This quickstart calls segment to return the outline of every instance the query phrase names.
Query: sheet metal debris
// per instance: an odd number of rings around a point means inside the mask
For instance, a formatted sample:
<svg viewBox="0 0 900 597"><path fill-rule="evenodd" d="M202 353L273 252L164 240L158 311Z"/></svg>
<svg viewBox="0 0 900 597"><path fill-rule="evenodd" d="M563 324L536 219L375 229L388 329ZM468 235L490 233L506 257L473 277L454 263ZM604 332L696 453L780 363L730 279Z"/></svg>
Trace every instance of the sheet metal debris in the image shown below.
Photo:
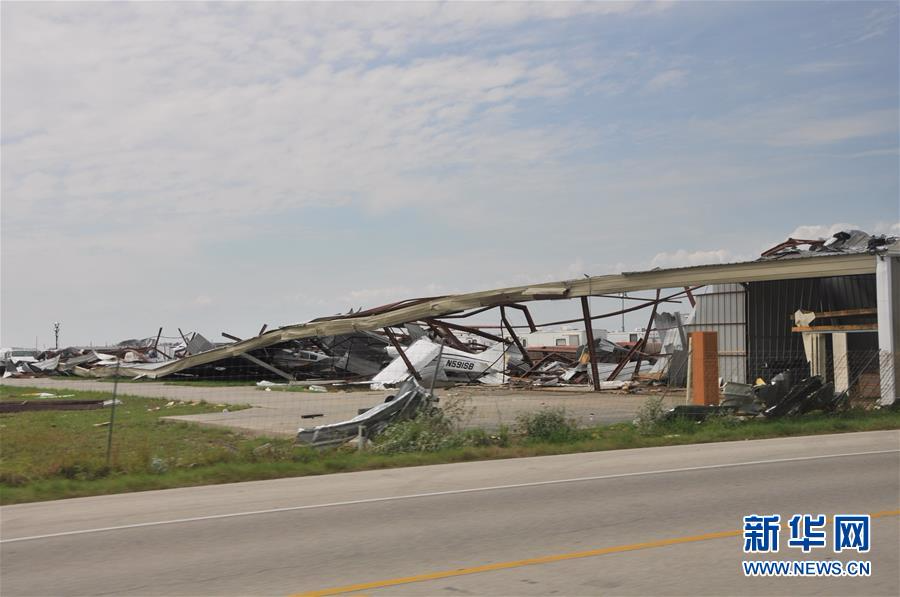
<svg viewBox="0 0 900 597"><path fill-rule="evenodd" d="M825 412L833 412L846 406L848 399L848 392L835 392L833 383L824 381L821 376L809 376L798 380L798 375L796 371L787 370L778 374L768 383L759 383L755 385L726 382L722 388L722 398L719 404L711 406L695 405L680 405L667 412L664 418L668 420L679 418L702 421L713 415L733 415L746 418L763 417L770 419L807 414L814 411Z"/></svg>
<svg viewBox="0 0 900 597"><path fill-rule="evenodd" d="M343 422L319 426L309 429L299 428L296 439L297 443L318 447L343 444L359 436L370 439L376 436L388 425L394 422L414 417L420 408L428 408L438 400L412 378L401 384L395 395L389 395L383 403L371 408L351 419Z"/></svg>

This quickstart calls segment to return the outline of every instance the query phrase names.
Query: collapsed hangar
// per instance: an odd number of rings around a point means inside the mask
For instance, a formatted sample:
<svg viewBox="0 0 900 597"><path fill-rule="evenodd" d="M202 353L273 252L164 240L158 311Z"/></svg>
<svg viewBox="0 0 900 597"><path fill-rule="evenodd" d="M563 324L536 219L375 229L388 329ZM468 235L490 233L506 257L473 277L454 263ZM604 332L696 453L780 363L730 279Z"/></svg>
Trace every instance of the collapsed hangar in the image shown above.
<svg viewBox="0 0 900 597"><path fill-rule="evenodd" d="M359 312L323 318L266 331L257 336L171 361L144 367L122 367L121 373L154 379L291 340L382 330L390 336L390 327L419 321L448 330L455 325L445 319L459 320L497 307L506 323L505 308L519 308L531 301L582 299L583 320L588 331L593 320L610 315L591 315L586 297L655 289L658 298L628 310L652 307L651 323L662 298L661 289L684 289L679 295L709 285L704 316L691 322L691 331L718 331L717 354L725 379L750 383L781 368L801 367L831 379L837 387L863 375L876 377L880 405L889 405L897 401L900 375L900 243L897 238L873 237L860 231L841 232L828 241L788 239L754 261L626 273L436 297L411 299ZM869 355L851 363L848 354ZM514 340L513 326L506 324ZM591 353L591 364L596 365L596 357Z"/></svg>

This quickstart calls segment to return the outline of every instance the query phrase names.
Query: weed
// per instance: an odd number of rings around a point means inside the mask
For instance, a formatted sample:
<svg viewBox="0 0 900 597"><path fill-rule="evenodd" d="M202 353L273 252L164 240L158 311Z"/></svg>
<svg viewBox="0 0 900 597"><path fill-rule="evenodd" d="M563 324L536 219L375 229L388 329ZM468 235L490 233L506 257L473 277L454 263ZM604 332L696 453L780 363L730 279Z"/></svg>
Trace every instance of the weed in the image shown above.
<svg viewBox="0 0 900 597"><path fill-rule="evenodd" d="M520 434L533 441L539 441L553 443L559 443L578 440L582 436L573 420L567 418L565 409L559 408L549 408L537 412L520 414L517 418L517 428Z"/></svg>
<svg viewBox="0 0 900 597"><path fill-rule="evenodd" d="M643 404L639 407L634 420L634 425L641 434L648 435L655 432L662 421L666 411L662 396L653 396L646 399Z"/></svg>
<svg viewBox="0 0 900 597"><path fill-rule="evenodd" d="M431 452L451 447L455 444L456 436L453 424L439 408L427 411L421 411L415 418L397 422L386 427L376 439L373 448L376 453L388 454L406 452Z"/></svg>
<svg viewBox="0 0 900 597"><path fill-rule="evenodd" d="M454 448L497 445L508 441L508 434L494 436L482 429L465 429L464 425L470 421L474 411L466 398L451 398L443 401L440 408L425 408L420 410L414 418L394 423L385 428L375 440L373 447L374 453L387 454L395 454L409 452L432 452Z"/></svg>

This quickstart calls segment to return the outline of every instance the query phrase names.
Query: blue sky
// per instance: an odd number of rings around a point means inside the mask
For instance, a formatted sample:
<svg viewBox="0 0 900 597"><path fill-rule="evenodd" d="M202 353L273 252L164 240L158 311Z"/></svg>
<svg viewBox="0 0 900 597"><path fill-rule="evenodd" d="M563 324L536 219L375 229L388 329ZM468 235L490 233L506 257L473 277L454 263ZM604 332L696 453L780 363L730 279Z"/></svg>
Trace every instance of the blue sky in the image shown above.
<svg viewBox="0 0 900 597"><path fill-rule="evenodd" d="M199 330L215 340L223 329L238 334L404 298L630 270L752 258L789 235L824 236L849 225L880 233L900 233L898 126L898 7L892 2L687 2L679 3L118 4L2 3L2 345L50 344L52 321L61 320L63 344L112 341L153 334L158 326ZM575 303L548 308L548 316L578 314Z"/></svg>

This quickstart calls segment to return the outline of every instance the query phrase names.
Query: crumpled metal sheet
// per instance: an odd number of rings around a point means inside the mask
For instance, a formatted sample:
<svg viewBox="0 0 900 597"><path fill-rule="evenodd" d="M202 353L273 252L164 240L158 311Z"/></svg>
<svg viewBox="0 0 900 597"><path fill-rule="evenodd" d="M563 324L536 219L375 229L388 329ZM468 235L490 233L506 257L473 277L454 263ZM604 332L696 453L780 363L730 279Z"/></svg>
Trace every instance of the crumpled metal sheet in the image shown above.
<svg viewBox="0 0 900 597"><path fill-rule="evenodd" d="M393 398L366 411L347 421L315 427L311 429L299 428L296 439L297 443L318 447L341 444L351 440L358 435L360 426L364 427L364 437L371 438L381 432L388 424L414 416L419 409L426 407L434 400L433 396L412 378L402 384Z"/></svg>

